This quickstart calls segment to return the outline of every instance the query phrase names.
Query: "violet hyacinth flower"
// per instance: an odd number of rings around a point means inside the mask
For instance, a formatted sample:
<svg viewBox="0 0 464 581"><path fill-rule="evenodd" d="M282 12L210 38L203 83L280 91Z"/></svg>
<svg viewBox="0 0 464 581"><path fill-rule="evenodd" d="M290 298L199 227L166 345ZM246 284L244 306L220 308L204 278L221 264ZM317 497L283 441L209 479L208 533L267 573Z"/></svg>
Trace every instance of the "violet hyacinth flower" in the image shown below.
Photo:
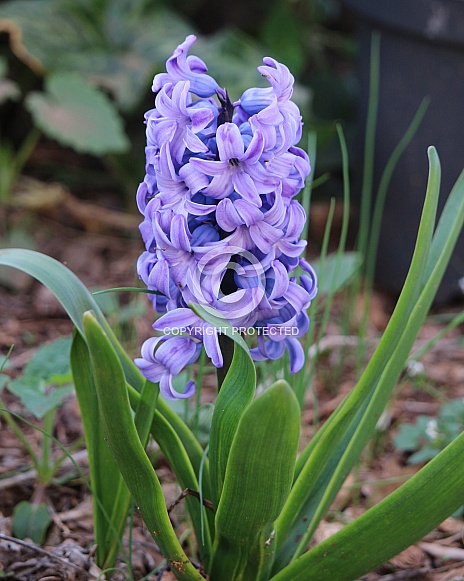
<svg viewBox="0 0 464 581"><path fill-rule="evenodd" d="M258 70L269 82L270 88L249 88L236 103L231 103L225 90L208 74L205 62L186 53L197 39L192 35L176 48L166 65L167 72L154 77L155 108L146 113L146 176L137 193L138 207L144 218L140 228L145 247L137 265L139 275L149 290L158 292L149 295L155 310L162 315L152 326L163 335L146 341L136 362L145 377L159 383L162 396L171 399L191 397L196 387L190 380L181 394L173 388L172 379L186 366L196 361L203 346L214 366L223 367L223 356L219 343L219 330L199 318L187 305L192 302L211 308L230 325L257 336L257 345L251 352L254 360L277 359L288 351L291 371L296 373L304 365L304 352L298 339L309 329L308 308L317 291L316 276L311 266L301 256L307 243L300 238L306 218L304 210L295 197L302 188L310 169L308 155L296 145L301 137L302 122L298 108L291 100L294 80L287 67L268 57Z"/></svg>

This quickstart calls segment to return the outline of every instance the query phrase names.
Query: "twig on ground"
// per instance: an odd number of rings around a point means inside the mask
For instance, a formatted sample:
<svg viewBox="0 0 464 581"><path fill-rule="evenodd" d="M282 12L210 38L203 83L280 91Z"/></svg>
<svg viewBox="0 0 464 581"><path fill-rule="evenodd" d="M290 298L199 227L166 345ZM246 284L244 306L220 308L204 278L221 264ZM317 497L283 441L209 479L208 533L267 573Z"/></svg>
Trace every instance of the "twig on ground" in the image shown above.
<svg viewBox="0 0 464 581"><path fill-rule="evenodd" d="M66 566L70 567L82 573L86 574L89 578L93 579L97 579L97 577L88 571L81 567L56 555L38 547L35 545L16 538L5 535L0 533L0 539L9 542L25 547L29 550L37 553L48 558L59 562Z"/></svg>
<svg viewBox="0 0 464 581"><path fill-rule="evenodd" d="M424 578L422 576L427 574L431 572L431 567L421 567L418 568L403 570L380 577L378 581L401 581L409 579L420 578Z"/></svg>
<svg viewBox="0 0 464 581"><path fill-rule="evenodd" d="M464 549L456 547L443 546L443 545L436 543L430 543L422 542L417 544L423 551L434 557L444 558L451 559L459 561L464 561Z"/></svg>

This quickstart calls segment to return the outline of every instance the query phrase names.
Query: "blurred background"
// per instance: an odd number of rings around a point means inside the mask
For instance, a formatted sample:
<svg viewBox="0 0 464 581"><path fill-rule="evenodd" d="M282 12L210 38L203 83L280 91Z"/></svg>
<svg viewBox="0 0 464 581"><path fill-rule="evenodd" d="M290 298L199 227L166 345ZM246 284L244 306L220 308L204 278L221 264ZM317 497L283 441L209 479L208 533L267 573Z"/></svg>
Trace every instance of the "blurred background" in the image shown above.
<svg viewBox="0 0 464 581"><path fill-rule="evenodd" d="M354 133L356 85L354 71L355 44L352 18L339 0L237 0L228 4L204 0L141 0L12 0L0 2L0 69L1 77L0 171L2 175L1 200L4 204L10 196L13 179L7 179L11 160L21 149L34 126L41 134L21 156L26 157L25 173L41 180L58 180L76 196L113 204L134 211L134 191L144 175L144 144L143 113L154 105L150 88L153 75L162 70L166 59L188 33L200 36L194 52L206 60L210 71L236 100L246 88L264 84L256 68L265 56L272 56L289 67L296 79L295 99L301 108L306 130L315 129L318 134L318 174L331 173L330 196L337 192L340 156L334 120L342 121L349 141ZM53 115L50 104L69 91L74 99L66 101L67 123ZM84 133L85 102L97 115L87 138ZM322 185L316 195L323 198L330 191ZM300 145L306 147L305 136Z"/></svg>
<svg viewBox="0 0 464 581"><path fill-rule="evenodd" d="M397 161L389 183L387 201L382 211L383 225L373 224L380 234L376 278L383 288L396 296L401 289L411 258L427 180L427 145L436 145L443 164L442 206L463 165L464 134L460 80L464 72L464 3L460 0L386 0L381 3L356 0L237 0L227 3L202 0L6 0L0 2L0 246L34 245L36 214L90 230L115 228L138 237L135 192L144 174L144 112L154 106L151 81L175 48L191 32L199 36L193 52L206 61L210 72L236 101L247 87L265 85L256 69L268 55L286 64L296 78L294 97L304 118L304 133L300 146L307 149L309 134L316 134L317 147L309 233L311 254L319 254L331 199L341 200L343 193L341 149L335 124L341 123L348 148L351 182L351 245L356 245L359 206L363 197L370 196L375 200L384 169L417 114L417 124ZM462 237L437 299L443 303L462 298L464 283L463 241ZM375 126L365 147L366 119L370 96L378 93ZM333 228L335 246L342 219L342 202L335 204ZM380 31L380 50L372 60L371 40ZM368 203L361 229L367 233L373 204ZM369 88L372 62L378 86Z"/></svg>

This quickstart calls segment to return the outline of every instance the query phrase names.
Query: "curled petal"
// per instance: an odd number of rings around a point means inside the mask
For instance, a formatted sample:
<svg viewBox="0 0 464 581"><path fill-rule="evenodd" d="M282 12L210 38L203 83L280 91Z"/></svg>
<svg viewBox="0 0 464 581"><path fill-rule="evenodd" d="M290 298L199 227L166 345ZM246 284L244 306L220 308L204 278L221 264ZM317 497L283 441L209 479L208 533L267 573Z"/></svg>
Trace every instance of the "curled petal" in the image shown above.
<svg viewBox="0 0 464 581"><path fill-rule="evenodd" d="M161 89L163 85L170 82L174 83L179 81L190 80L190 90L198 96L203 98L211 96L218 92L223 93L216 81L210 76L206 74L207 68L204 62L197 57L191 58L187 56L187 52L197 39L194 35L189 35L182 44L176 48L166 64L167 73L163 73L157 74L154 78L152 88L153 92L157 92Z"/></svg>
<svg viewBox="0 0 464 581"><path fill-rule="evenodd" d="M299 341L295 338L288 338L285 342L287 348L289 353L290 363L290 370L292 374L296 373L301 370L304 364L305 356L303 348Z"/></svg>
<svg viewBox="0 0 464 581"><path fill-rule="evenodd" d="M317 277L316 273L312 267L308 264L306 260L300 258L299 262L300 266L307 274L300 276L300 282L308 294L311 301L316 295L317 293Z"/></svg>
<svg viewBox="0 0 464 581"><path fill-rule="evenodd" d="M185 366L190 363L192 359L196 354L197 349L195 341L186 336L173 336L166 339L158 348L155 353L155 360L160 362L171 375L178 375Z"/></svg>
<svg viewBox="0 0 464 581"><path fill-rule="evenodd" d="M148 285L151 289L159 291L169 298L171 297L170 287L169 268L167 261L164 259L159 259L154 265L152 269L148 278Z"/></svg>
<svg viewBox="0 0 464 581"><path fill-rule="evenodd" d="M289 282L287 290L285 294L285 298L288 302L295 310L298 313L305 309L309 306L310 301L308 297L308 294L305 289L304 289L297 284L293 282Z"/></svg>
<svg viewBox="0 0 464 581"><path fill-rule="evenodd" d="M273 281L272 289L269 296L270 300L282 297L287 290L289 284L288 275L287 271L280 261L275 260L271 264L271 269L267 270L266 276L267 280Z"/></svg>
<svg viewBox="0 0 464 581"><path fill-rule="evenodd" d="M203 343L207 354L216 368L222 368L223 364L223 358L219 343L218 334L216 329L212 327L207 328L214 330L210 333L204 331L203 339Z"/></svg>
<svg viewBox="0 0 464 581"><path fill-rule="evenodd" d="M304 227L306 220L306 214L302 206L297 201L292 201L289 206L287 211L288 213L288 222L286 230L286 238L291 241L298 239Z"/></svg>
<svg viewBox="0 0 464 581"><path fill-rule="evenodd" d="M247 173L243 172L236 172L231 176L232 180L233 186L238 194L239 193L242 198L257 206L257 207L261 207L262 203L260 196L255 183L251 177Z"/></svg>
<svg viewBox="0 0 464 581"><path fill-rule="evenodd" d="M183 392L178 392L173 386L172 380L173 376L170 374L165 373L161 378L160 383L160 392L162 396L166 399L171 400L186 399L191 397L195 393L196 389L194 381L189 380L187 383Z"/></svg>
<svg viewBox="0 0 464 581"><path fill-rule="evenodd" d="M198 192L209 184L209 180L205 174L199 171L191 164L187 163L179 169L179 176L184 182L192 195Z"/></svg>
<svg viewBox="0 0 464 581"><path fill-rule="evenodd" d="M242 219L239 223L245 223L249 227L262 221L265 215L254 205L250 203L245 200L237 200L234 205L235 210L236 210Z"/></svg>

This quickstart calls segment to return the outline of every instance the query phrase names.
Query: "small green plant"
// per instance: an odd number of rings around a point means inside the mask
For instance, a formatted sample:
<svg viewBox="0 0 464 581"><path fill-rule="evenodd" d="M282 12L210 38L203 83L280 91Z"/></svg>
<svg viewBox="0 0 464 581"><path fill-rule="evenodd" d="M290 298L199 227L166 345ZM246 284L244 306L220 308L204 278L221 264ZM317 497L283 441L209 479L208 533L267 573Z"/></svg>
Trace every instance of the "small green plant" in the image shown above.
<svg viewBox="0 0 464 581"><path fill-rule="evenodd" d="M0 390L5 387L19 398L25 409L37 419L42 421L42 435L39 453L34 449L26 434L0 399L1 412L4 419L23 445L26 452L30 457L37 474L37 485L31 501L23 501L15 507L13 518L13 532L19 538L29 538L38 543L42 543L51 520L47 506L44 502L46 489L52 482L60 466L68 454L62 453L55 460L52 456L51 440L49 436L53 434L56 412L65 399L73 390L69 360L71 345L71 338L62 338L40 348L26 365L21 376L13 380L3 372L7 365L6 358L0 369ZM81 441L76 441L70 451L80 445Z"/></svg>
<svg viewBox="0 0 464 581"><path fill-rule="evenodd" d="M413 452L407 459L408 464L416 464L428 461L436 456L460 434L464 431L464 398L449 401L442 405L436 417L428 416L419 416L413 424L401 424L394 440L395 447L405 452Z"/></svg>
<svg viewBox="0 0 464 581"><path fill-rule="evenodd" d="M0 146L0 168L2 177L0 181L0 203L9 203L13 185L36 146L42 134L56 140L61 144L72 148L81 153L100 155L111 153L122 153L128 149L129 143L123 129L122 121L106 95L99 90L85 83L76 75L68 73L56 73L47 77L44 92L30 92L23 103L33 118L34 126L25 138L18 150L14 151L10 145L2 142ZM5 93L5 99L19 96L13 89L19 90L15 84L5 86L11 90ZM3 79L4 85L8 79Z"/></svg>

